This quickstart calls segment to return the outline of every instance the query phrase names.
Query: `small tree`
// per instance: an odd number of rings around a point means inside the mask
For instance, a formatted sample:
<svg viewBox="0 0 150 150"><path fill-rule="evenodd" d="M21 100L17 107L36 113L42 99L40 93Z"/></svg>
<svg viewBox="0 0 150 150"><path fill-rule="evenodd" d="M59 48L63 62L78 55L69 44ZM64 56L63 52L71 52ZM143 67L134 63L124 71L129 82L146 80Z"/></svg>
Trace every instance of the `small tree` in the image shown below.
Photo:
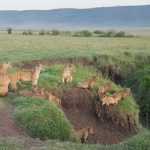
<svg viewBox="0 0 150 150"><path fill-rule="evenodd" d="M95 30L94 33L97 34L103 34L104 32L100 30Z"/></svg>
<svg viewBox="0 0 150 150"><path fill-rule="evenodd" d="M115 36L116 37L125 37L125 32L124 31L120 31L116 33Z"/></svg>
<svg viewBox="0 0 150 150"><path fill-rule="evenodd" d="M8 28L7 31L8 34L12 34L12 28Z"/></svg>
<svg viewBox="0 0 150 150"><path fill-rule="evenodd" d="M42 29L39 33L39 35L44 35L45 33L44 29L43 31Z"/></svg>
<svg viewBox="0 0 150 150"><path fill-rule="evenodd" d="M52 29L54 30L51 30L51 35L59 35L60 33L60 31L56 29Z"/></svg>

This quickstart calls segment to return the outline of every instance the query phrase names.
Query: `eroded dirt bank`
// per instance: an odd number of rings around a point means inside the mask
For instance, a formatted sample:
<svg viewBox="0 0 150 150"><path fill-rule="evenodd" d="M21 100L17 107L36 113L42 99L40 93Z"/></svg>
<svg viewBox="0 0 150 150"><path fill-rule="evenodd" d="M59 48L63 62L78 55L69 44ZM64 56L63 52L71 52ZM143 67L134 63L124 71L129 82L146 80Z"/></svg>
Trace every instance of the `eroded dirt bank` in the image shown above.
<svg viewBox="0 0 150 150"><path fill-rule="evenodd" d="M82 89L77 88L73 88L69 89L70 88L66 89L59 89L54 92L55 96L59 97L62 101L62 103L63 109L67 117L74 126L76 130L92 126L94 129L94 134L89 136L87 143L91 143L93 144L97 143L108 144L118 143L123 141L126 138L136 134L136 132L132 129L126 128L125 126L123 131L122 129L123 128L119 126L119 124L115 126L114 125L109 118L104 119L106 120L101 121L98 117L96 113L95 101L96 101L95 97L90 91ZM103 111L107 111L105 110L103 109ZM108 111L105 113L109 113ZM112 115L116 115L115 113ZM111 113L114 111L110 112Z"/></svg>

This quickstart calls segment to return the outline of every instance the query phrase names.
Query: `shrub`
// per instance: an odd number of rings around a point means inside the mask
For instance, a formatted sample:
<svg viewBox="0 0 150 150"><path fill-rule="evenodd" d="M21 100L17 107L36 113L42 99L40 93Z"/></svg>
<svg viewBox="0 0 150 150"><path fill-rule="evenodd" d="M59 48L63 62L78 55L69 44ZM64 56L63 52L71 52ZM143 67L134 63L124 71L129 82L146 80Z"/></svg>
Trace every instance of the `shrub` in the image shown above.
<svg viewBox="0 0 150 150"><path fill-rule="evenodd" d="M33 35L32 31L30 30L25 30L27 31L23 31L22 34L25 35Z"/></svg>
<svg viewBox="0 0 150 150"><path fill-rule="evenodd" d="M115 31L112 30L104 32L105 33L101 36L108 37L113 37L115 35Z"/></svg>
<svg viewBox="0 0 150 150"><path fill-rule="evenodd" d="M73 33L70 31L62 31L63 34L67 35L71 35Z"/></svg>
<svg viewBox="0 0 150 150"><path fill-rule="evenodd" d="M54 30L51 30L51 35L59 35L60 33L60 31L56 29L52 29Z"/></svg>
<svg viewBox="0 0 150 150"><path fill-rule="evenodd" d="M94 33L97 34L103 34L104 32L100 30L95 30Z"/></svg>
<svg viewBox="0 0 150 150"><path fill-rule="evenodd" d="M125 37L125 32L124 31L120 31L118 32L113 36L118 37Z"/></svg>
<svg viewBox="0 0 150 150"><path fill-rule="evenodd" d="M19 126L21 126L31 137L35 138L39 138L43 140L48 139L54 139L67 140L71 140L72 138L72 134L73 128L66 117L64 115L62 111L58 108L48 101L35 98L27 97L18 97L14 99L13 104L18 106L19 110L16 112L15 116L15 120Z"/></svg>
<svg viewBox="0 0 150 150"><path fill-rule="evenodd" d="M39 35L44 35L45 33L44 29L43 31L42 29L39 33Z"/></svg>
<svg viewBox="0 0 150 150"><path fill-rule="evenodd" d="M142 115L146 117L147 113L150 113L150 67L149 65L145 65L147 66L144 66L139 69L132 74L127 81L127 85L131 87L135 97L136 97L137 101L137 102L139 105L140 106ZM150 117L149 118L150 120Z"/></svg>
<svg viewBox="0 0 150 150"><path fill-rule="evenodd" d="M7 31L8 34L12 34L12 28L8 28Z"/></svg>
<svg viewBox="0 0 150 150"><path fill-rule="evenodd" d="M90 37L91 36L91 32L90 32L87 30L81 30L83 31L79 31L74 33L74 36L81 37Z"/></svg>

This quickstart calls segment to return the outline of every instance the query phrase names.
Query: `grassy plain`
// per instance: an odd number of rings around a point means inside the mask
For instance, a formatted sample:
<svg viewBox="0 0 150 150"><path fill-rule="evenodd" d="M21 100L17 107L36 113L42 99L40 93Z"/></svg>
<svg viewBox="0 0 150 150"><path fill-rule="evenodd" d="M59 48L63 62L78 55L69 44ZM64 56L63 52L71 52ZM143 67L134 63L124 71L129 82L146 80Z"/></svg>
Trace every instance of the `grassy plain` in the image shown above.
<svg viewBox="0 0 150 150"><path fill-rule="evenodd" d="M135 62L135 58L138 56L142 57L144 60L144 57L150 56L150 37L137 37L131 38L127 37L119 38L112 37L108 38L102 37L83 37L61 36L56 36L46 35L42 36L38 35L28 35L14 34L10 35L4 34L0 34L0 62L3 62L5 60L9 60L15 63L22 62L20 61L27 60L44 58L63 57L89 57L102 55L111 56L121 61L127 61L132 63Z"/></svg>
<svg viewBox="0 0 150 150"><path fill-rule="evenodd" d="M38 35L29 35L15 34L9 35L2 33L0 35L0 63L6 60L9 60L14 63L17 64L24 60L43 59L58 57L81 57L106 56L110 56L116 59L116 60L126 62L131 64L143 62L144 62L148 56L150 58L150 36L133 37L131 38L127 37L119 38L112 37L108 38L100 37L84 37L62 36L54 36L46 35L42 36ZM50 149L80 149L85 150L91 149L95 150L99 149L106 150L112 149L125 150L127 149L132 150L136 149L141 150L149 149L150 141L150 134L145 132L130 139L126 140L122 143L117 145L105 146L99 144L95 145L86 145L71 143L66 143L53 141L50 145L44 145L43 147L35 148L31 148L32 150L46 149L50 146ZM39 85L49 90L53 90L57 85L56 81L60 78L57 72L61 72L60 66L54 66L54 68L46 68L45 72L41 76L39 81ZM20 143L15 143L13 139L3 138L0 137L0 150L8 149L15 150L20 149L24 149L23 145L23 141ZM83 79L85 72L81 72L77 77L75 74L75 80L71 86L75 85L79 79ZM120 106L128 107L129 106L121 102ZM86 78L93 73L92 69L91 72L86 74ZM0 102L0 107L3 106L3 98ZM104 82L106 80L100 80L100 82ZM49 77L49 72L51 73ZM82 68L78 67L82 70Z"/></svg>

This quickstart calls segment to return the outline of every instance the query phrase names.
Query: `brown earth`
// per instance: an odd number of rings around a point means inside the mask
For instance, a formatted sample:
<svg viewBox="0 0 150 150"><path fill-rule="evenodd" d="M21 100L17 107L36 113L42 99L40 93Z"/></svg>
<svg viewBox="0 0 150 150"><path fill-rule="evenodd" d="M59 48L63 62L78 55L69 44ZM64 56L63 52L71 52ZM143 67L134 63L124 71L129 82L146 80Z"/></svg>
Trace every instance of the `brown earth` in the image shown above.
<svg viewBox="0 0 150 150"><path fill-rule="evenodd" d="M1 110L0 111L0 140L3 139L7 138L14 137L17 139L15 140L20 140L24 143L21 145L25 148L34 147L44 146L43 145L51 143L51 141L50 140L44 141L42 141L38 139L34 139L30 137L25 133L24 132L23 130L16 125L12 117L14 112L13 109L13 107L9 105L6 106L6 107Z"/></svg>
<svg viewBox="0 0 150 150"><path fill-rule="evenodd" d="M123 141L126 138L131 136L135 134L134 130L133 132L125 128L125 130L121 130L119 126L115 126L109 121L111 120L100 121L96 116L96 112L94 103L95 99L94 100L95 96L91 93L92 92L87 90L76 88L72 88L70 89L59 89L54 92L54 95L61 99L62 101L62 103L63 109L67 117L74 126L76 130L81 129L87 127L91 127L91 125L94 129L94 134L89 136L87 140L87 143L94 144L98 143L107 144L119 143Z"/></svg>

